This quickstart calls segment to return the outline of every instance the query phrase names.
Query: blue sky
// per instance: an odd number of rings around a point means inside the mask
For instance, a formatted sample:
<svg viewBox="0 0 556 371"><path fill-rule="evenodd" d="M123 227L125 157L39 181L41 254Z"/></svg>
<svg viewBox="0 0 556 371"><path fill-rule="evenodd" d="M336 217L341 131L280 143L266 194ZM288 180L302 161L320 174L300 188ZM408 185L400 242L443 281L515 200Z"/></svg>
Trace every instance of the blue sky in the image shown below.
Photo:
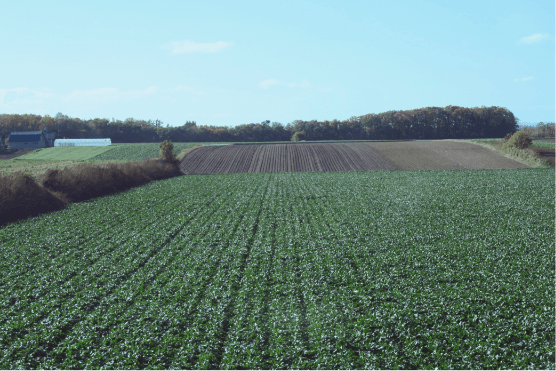
<svg viewBox="0 0 556 371"><path fill-rule="evenodd" d="M199 125L232 126L269 120L286 124L295 120L343 120L360 115L433 106L457 105L466 107L497 106L508 108L523 124L555 121L555 5L554 1L314 1L174 1L152 2L120 1L20 1L3 2L0 26L0 113L30 113L54 116L58 112L78 118L158 119L171 126L179 126L192 119Z"/></svg>

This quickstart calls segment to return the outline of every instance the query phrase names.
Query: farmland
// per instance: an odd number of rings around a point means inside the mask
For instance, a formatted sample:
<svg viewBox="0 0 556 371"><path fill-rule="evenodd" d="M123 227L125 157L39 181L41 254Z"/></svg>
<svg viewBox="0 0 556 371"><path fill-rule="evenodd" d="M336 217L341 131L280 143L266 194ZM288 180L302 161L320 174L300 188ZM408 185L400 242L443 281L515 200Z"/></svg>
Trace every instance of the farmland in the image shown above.
<svg viewBox="0 0 556 371"><path fill-rule="evenodd" d="M363 171L386 170L438 170L461 169L489 169L504 168L509 169L526 168L531 167L516 160L507 158L500 154L476 144L462 141L436 141L380 142L325 143L287 144L208 146L196 149L185 155L179 165L183 174L242 173L325 171Z"/></svg>
<svg viewBox="0 0 556 371"><path fill-rule="evenodd" d="M159 147L160 143L123 143L121 144L114 144L110 147L114 147L109 151L98 155L93 159L96 160L108 161L115 160L136 161L159 156L160 147ZM219 143L198 143L184 142L182 143L173 143L174 147L174 154L177 155L183 150L194 146L203 145L221 144Z"/></svg>
<svg viewBox="0 0 556 371"><path fill-rule="evenodd" d="M44 148L36 150L31 153L19 157L18 160L31 160L78 161L83 161L95 158L96 156L113 149L109 146L92 146L90 147L56 147Z"/></svg>
<svg viewBox="0 0 556 371"><path fill-rule="evenodd" d="M465 369L555 369L554 256L554 169L517 169L410 171L372 171L190 175L146 184L123 193L69 205L63 210L10 224L0 230L0 291L0 368L129 369L153 368L378 369L416 368Z"/></svg>
<svg viewBox="0 0 556 371"><path fill-rule="evenodd" d="M550 142L546 141L532 141L531 146L536 147L553 148L553 149L555 148L555 144L554 141Z"/></svg>
<svg viewBox="0 0 556 371"><path fill-rule="evenodd" d="M16 172L20 172L27 173L35 177L45 173L48 169L60 169L71 168L85 163L96 164L137 161L149 158L154 158L159 156L159 143L127 143L123 144L114 144L110 146L96 147L54 147L36 150L18 150L25 154L17 157L7 156L10 159L4 159L0 155L0 175L7 175ZM174 143L174 154L180 157L187 151L201 146L220 143Z"/></svg>

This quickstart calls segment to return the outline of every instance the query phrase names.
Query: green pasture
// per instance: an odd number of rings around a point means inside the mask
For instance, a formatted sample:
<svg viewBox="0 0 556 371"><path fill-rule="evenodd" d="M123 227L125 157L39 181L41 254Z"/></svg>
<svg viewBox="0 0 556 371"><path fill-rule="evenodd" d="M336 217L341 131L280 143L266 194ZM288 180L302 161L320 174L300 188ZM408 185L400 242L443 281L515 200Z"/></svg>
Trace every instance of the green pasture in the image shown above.
<svg viewBox="0 0 556 371"><path fill-rule="evenodd" d="M18 157L17 160L37 160L60 161L84 161L92 159L99 155L110 151L115 148L111 146L85 146L81 147L75 146L77 147L52 147L39 149L31 153Z"/></svg>

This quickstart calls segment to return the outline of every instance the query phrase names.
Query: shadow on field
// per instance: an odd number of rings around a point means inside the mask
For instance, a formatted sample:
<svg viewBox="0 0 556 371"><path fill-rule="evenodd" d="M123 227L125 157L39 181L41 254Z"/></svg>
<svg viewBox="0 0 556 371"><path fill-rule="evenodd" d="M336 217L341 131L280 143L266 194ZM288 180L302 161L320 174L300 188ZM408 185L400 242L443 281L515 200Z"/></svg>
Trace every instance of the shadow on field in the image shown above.
<svg viewBox="0 0 556 371"><path fill-rule="evenodd" d="M21 219L49 212L63 209L69 203L78 202L123 191L149 182L153 180L167 179L181 174L177 167L158 159L147 159L141 161L113 164L84 164L60 170L56 169L50 169L45 173L36 178L21 172L14 173L6 176L0 176L0 226Z"/></svg>

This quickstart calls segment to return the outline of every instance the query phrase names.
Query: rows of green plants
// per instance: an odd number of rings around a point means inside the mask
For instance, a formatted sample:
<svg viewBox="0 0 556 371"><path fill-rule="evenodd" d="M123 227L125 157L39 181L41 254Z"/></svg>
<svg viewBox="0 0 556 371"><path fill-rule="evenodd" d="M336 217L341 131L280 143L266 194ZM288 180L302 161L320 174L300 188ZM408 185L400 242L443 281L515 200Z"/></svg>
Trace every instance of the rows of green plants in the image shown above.
<svg viewBox="0 0 556 371"><path fill-rule="evenodd" d="M400 171L198 175L178 177L141 186L120 194L71 205L64 210L9 224L0 231L0 368L129 369L239 368L258 369L395 369L399 368L454 369L543 369L555 367L554 258L554 173L552 169Z"/></svg>
<svg viewBox="0 0 556 371"><path fill-rule="evenodd" d="M149 158L154 158L159 156L160 148L160 143L120 143L118 144L113 144L111 150L93 157L92 160L100 160L107 161L111 160L132 161L138 161ZM181 143L174 143L173 153L177 156L182 150L200 144L206 145L221 144L229 144L227 143L199 143L183 142Z"/></svg>
<svg viewBox="0 0 556 371"><path fill-rule="evenodd" d="M543 147L550 148L555 148L555 143L539 141L535 141L533 140L531 144L531 146Z"/></svg>

